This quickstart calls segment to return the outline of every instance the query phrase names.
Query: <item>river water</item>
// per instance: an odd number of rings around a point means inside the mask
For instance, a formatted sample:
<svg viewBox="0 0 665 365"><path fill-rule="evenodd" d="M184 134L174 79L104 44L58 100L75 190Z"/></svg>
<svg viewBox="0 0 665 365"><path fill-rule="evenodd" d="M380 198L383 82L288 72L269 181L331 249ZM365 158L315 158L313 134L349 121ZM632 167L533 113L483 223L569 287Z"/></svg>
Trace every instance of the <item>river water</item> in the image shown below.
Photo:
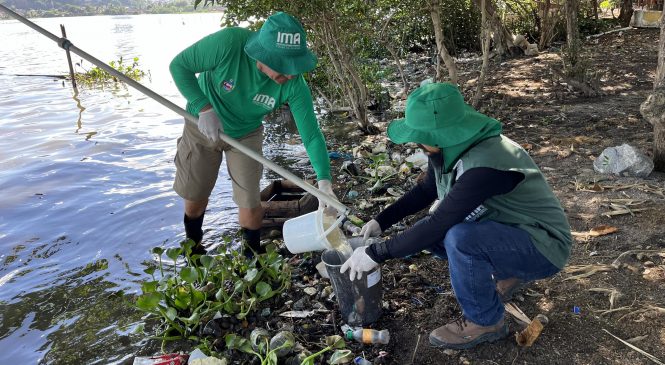
<svg viewBox="0 0 665 365"><path fill-rule="evenodd" d="M0 21L0 237L0 364L101 364L121 362L141 347L144 334L132 334L141 321L142 314L131 307L144 275L145 262L152 260L149 250L155 246L175 246L183 239L181 200L172 190L176 141L182 130L183 120L174 113L136 91L122 87L82 88L76 96L67 82L49 77L17 75L64 75L68 73L65 53L54 42L15 20ZM140 57L140 68L151 73L142 83L182 107L185 102L176 89L168 71L168 63L181 50L202 37L219 29L221 14L169 15L107 16L33 19L35 23L60 36L59 24L65 24L68 37L77 47L104 61ZM208 238L236 228L236 211L231 199L230 183L224 165L206 215ZM285 166L297 165L304 150L300 144L294 144L293 130L282 123L267 122L265 156ZM301 164L300 172L310 173L312 168ZM84 60L81 70L93 67ZM80 57L73 55L73 62L81 62Z"/></svg>

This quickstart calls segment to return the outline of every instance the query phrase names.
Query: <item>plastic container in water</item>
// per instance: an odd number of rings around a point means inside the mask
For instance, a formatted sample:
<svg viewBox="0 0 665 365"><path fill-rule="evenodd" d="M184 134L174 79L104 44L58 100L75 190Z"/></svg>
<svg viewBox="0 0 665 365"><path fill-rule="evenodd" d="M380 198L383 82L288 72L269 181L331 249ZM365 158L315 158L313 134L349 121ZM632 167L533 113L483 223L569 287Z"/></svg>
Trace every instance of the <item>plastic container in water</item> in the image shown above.
<svg viewBox="0 0 665 365"><path fill-rule="evenodd" d="M346 238L339 227L343 217L335 221L336 217L324 216L324 210L320 210L322 209L287 220L284 224L283 231L284 242L287 248L292 254L314 251L320 251L330 249L336 249L342 252L348 257L352 252L351 248L346 241Z"/></svg>
<svg viewBox="0 0 665 365"><path fill-rule="evenodd" d="M360 279L351 281L347 272L343 274L340 273L341 266L346 259L338 251L332 250L325 250L322 255L322 260L326 266L340 310L343 320L348 324L352 326L359 326L371 324L377 320L381 314L382 287L381 278L381 272L378 266L374 269L368 272L364 273Z"/></svg>

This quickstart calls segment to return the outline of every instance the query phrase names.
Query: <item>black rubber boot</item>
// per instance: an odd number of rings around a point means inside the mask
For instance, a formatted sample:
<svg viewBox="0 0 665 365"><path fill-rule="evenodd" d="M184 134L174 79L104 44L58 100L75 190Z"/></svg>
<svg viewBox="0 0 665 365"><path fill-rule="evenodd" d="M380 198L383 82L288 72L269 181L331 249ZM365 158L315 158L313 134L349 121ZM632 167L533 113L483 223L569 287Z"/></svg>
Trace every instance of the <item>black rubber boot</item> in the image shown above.
<svg viewBox="0 0 665 365"><path fill-rule="evenodd" d="M261 246L260 241L260 229L252 230L253 229L242 228L243 239L245 246L243 253L247 258L252 258L255 252L257 254L262 254L266 252L264 247Z"/></svg>
<svg viewBox="0 0 665 365"><path fill-rule="evenodd" d="M204 214L197 218L190 218L185 213L184 218L184 224L187 238L195 242L196 244L192 249L192 254L205 255L207 252L205 248L201 243L203 235L202 226Z"/></svg>

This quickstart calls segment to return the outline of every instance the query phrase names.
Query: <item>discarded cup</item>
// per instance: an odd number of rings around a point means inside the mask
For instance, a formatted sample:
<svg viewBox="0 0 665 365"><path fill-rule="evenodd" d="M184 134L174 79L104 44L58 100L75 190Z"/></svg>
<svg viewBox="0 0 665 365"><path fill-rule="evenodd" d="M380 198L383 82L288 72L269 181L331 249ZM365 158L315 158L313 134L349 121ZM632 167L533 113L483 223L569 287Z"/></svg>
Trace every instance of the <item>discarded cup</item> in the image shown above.
<svg viewBox="0 0 665 365"><path fill-rule="evenodd" d="M161 355L145 357L135 357L132 365L186 365L188 361L189 355L185 354L175 353Z"/></svg>

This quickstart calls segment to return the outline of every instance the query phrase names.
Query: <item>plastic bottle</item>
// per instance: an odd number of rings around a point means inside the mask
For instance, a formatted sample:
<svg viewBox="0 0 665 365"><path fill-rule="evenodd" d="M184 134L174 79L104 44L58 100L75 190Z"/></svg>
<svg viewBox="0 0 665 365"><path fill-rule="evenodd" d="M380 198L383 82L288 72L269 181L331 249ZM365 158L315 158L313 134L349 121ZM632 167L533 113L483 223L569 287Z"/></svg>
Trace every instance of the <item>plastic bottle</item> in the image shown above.
<svg viewBox="0 0 665 365"><path fill-rule="evenodd" d="M360 357L356 357L353 362L354 364L359 365L372 365L372 362L369 361L364 358Z"/></svg>
<svg viewBox="0 0 665 365"><path fill-rule="evenodd" d="M353 339L359 342L367 344L388 344L390 337L388 330L380 330L382 331L371 329L359 329L354 331L348 330L345 337L349 340Z"/></svg>

